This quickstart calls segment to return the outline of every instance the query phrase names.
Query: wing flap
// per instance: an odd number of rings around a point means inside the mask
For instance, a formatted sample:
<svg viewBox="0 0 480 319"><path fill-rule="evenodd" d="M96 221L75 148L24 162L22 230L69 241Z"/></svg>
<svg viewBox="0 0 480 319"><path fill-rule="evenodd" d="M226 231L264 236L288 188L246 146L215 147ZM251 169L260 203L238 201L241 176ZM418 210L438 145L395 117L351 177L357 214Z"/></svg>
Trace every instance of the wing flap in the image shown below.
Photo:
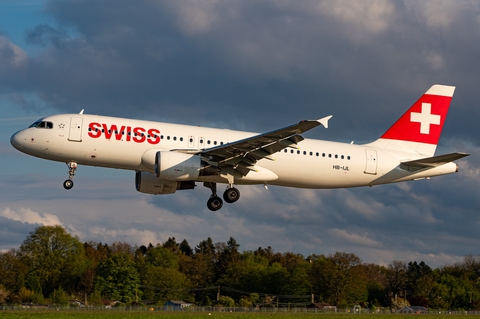
<svg viewBox="0 0 480 319"><path fill-rule="evenodd" d="M436 156L424 158L416 160L402 162L401 164L412 167L427 168L436 167L459 159L471 155L467 153L457 152L456 153L452 153Z"/></svg>
<svg viewBox="0 0 480 319"><path fill-rule="evenodd" d="M222 145L204 150L199 152L203 157L214 159L221 165L236 165L242 158L253 164L257 161L264 158L274 160L271 155L288 147L297 148L296 144L304 139L300 134L321 125L327 128L329 119L332 117L331 115L318 120L307 120L279 129Z"/></svg>

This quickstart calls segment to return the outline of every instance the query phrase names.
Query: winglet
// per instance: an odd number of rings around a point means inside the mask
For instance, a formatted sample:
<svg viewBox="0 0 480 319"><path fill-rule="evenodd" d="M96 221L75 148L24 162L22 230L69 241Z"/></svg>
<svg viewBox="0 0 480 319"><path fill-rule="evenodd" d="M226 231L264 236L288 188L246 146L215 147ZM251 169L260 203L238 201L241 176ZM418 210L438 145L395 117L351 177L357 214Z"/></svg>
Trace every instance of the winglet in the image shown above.
<svg viewBox="0 0 480 319"><path fill-rule="evenodd" d="M332 115L325 117L318 120L316 121L318 122L324 126L326 128L328 128L328 123L329 119L333 117L333 115Z"/></svg>

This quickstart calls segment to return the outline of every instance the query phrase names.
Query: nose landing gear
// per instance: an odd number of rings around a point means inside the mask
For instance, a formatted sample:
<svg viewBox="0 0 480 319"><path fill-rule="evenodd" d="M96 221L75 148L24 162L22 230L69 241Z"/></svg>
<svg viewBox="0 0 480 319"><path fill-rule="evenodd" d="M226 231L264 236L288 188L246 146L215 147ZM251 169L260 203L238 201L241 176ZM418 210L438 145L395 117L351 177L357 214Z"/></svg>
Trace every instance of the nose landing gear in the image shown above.
<svg viewBox="0 0 480 319"><path fill-rule="evenodd" d="M69 179L68 179L63 183L63 187L67 190L69 190L74 186L73 179L76 170L78 166L76 162L70 162L66 163L69 169Z"/></svg>

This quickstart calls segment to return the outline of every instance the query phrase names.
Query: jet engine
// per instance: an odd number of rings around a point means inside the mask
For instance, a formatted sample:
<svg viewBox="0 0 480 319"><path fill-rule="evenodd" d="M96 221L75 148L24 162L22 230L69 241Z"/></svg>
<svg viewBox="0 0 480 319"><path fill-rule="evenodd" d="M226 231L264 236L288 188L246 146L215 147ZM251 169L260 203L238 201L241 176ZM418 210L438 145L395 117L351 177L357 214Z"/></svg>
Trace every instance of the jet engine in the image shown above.
<svg viewBox="0 0 480 319"><path fill-rule="evenodd" d="M172 181L158 178L154 175L148 172L144 172L136 171L135 180L136 190L143 193L159 195L157 194L172 194L176 192L176 190L194 189L195 185L195 181Z"/></svg>
<svg viewBox="0 0 480 319"><path fill-rule="evenodd" d="M181 181L196 180L200 176L205 176L218 175L220 172L220 168L213 166L202 160L199 156L171 151L157 151L155 159L155 173L158 178L161 179L173 181Z"/></svg>

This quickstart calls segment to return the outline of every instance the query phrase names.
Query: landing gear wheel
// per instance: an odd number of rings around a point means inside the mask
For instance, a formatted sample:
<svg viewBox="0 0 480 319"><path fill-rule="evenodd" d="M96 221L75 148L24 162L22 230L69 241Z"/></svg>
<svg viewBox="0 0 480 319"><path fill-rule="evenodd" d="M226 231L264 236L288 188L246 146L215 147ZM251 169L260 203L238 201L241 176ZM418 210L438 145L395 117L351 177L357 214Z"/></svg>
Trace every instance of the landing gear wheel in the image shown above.
<svg viewBox="0 0 480 319"><path fill-rule="evenodd" d="M224 200L228 203L233 203L237 201L240 197L240 193L238 189L233 187L231 188L227 188L223 194L223 196Z"/></svg>
<svg viewBox="0 0 480 319"><path fill-rule="evenodd" d="M63 187L67 190L70 190L73 186L74 184L72 180L69 179L67 180L63 183Z"/></svg>
<svg viewBox="0 0 480 319"><path fill-rule="evenodd" d="M216 196L211 196L207 202L207 207L212 211L216 211L220 209L223 205L223 202L220 197Z"/></svg>

